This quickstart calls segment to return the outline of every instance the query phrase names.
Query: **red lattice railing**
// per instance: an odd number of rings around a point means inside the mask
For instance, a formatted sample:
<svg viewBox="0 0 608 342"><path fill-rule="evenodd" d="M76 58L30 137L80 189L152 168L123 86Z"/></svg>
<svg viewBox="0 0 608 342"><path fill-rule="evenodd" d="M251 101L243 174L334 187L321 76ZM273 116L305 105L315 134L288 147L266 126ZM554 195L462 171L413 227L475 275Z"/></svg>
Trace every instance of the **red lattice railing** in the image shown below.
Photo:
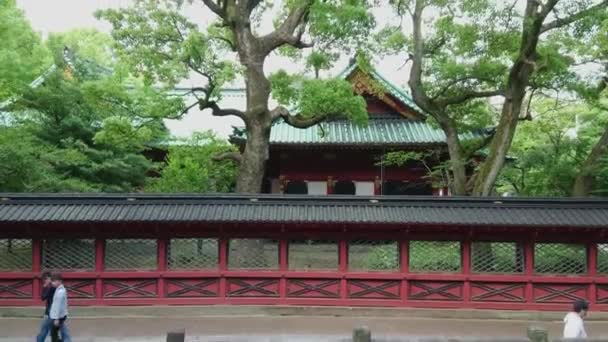
<svg viewBox="0 0 608 342"><path fill-rule="evenodd" d="M218 269L218 239L179 238L170 240L167 251L167 262L169 270L185 270L208 269Z"/></svg>
<svg viewBox="0 0 608 342"><path fill-rule="evenodd" d="M230 239L229 244L228 265L229 269L279 269L279 244L277 240L255 239Z"/></svg>
<svg viewBox="0 0 608 342"><path fill-rule="evenodd" d="M74 271L90 271L95 270L95 241L92 239L48 239L43 241L42 246L42 269L47 270Z"/></svg>
<svg viewBox="0 0 608 342"><path fill-rule="evenodd" d="M461 241L437 241L397 239L387 234L352 240L333 233L322 239L304 240L286 234L281 240L220 237L184 237L136 239L52 239L40 240L18 239L0 239L0 305L37 305L40 288L39 271L50 270L65 272L66 286L75 305L137 304L228 304L345 305L464 307L503 309L561 310L580 298L589 299L597 310L608 310L608 244L578 244L468 241L463 235Z"/></svg>
<svg viewBox="0 0 608 342"><path fill-rule="evenodd" d="M153 270L157 269L157 240L153 239L108 239L105 243L105 260L104 264L106 270Z"/></svg>
<svg viewBox="0 0 608 342"><path fill-rule="evenodd" d="M452 241L410 241L409 270L412 272L459 272L461 269L461 251L460 242Z"/></svg>
<svg viewBox="0 0 608 342"><path fill-rule="evenodd" d="M534 272L540 274L583 274L587 273L587 251L585 245L573 244L549 243L536 243L534 253Z"/></svg>
<svg viewBox="0 0 608 342"><path fill-rule="evenodd" d="M339 262L338 241L316 240L307 240L303 241L289 241L288 264L290 270L338 270Z"/></svg>
<svg viewBox="0 0 608 342"><path fill-rule="evenodd" d="M32 241L25 239L0 239L0 271L28 271L32 270Z"/></svg>
<svg viewBox="0 0 608 342"><path fill-rule="evenodd" d="M525 265L524 260L524 251L522 245L512 242L472 242L471 268L474 273L504 273L508 274L523 273Z"/></svg>
<svg viewBox="0 0 608 342"><path fill-rule="evenodd" d="M608 274L608 244L598 244L597 247L597 273L600 274L604 275Z"/></svg>
<svg viewBox="0 0 608 342"><path fill-rule="evenodd" d="M386 271L393 272L399 270L399 245L397 241L360 240L355 240L348 243L348 269L352 271Z"/></svg>

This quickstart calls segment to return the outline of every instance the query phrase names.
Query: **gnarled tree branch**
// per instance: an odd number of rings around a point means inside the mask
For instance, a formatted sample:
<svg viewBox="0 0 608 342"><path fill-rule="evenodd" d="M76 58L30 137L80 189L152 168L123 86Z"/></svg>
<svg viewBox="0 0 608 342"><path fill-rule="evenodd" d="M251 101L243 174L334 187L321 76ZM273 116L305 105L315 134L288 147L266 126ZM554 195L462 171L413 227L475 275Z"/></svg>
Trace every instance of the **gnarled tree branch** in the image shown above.
<svg viewBox="0 0 608 342"><path fill-rule="evenodd" d="M216 0L202 0L205 5L214 13L219 17L223 19L226 19L226 14L222 5L219 3L223 2L220 0L214 1Z"/></svg>
<svg viewBox="0 0 608 342"><path fill-rule="evenodd" d="M300 115L292 115L286 107L279 106L271 111L272 119L282 118L286 123L294 127L299 128L306 128L311 127L320 123L326 119L330 115L316 115L312 117L304 117Z"/></svg>
<svg viewBox="0 0 608 342"><path fill-rule="evenodd" d="M214 101L203 101L199 103L199 107L201 110L208 109L212 109L212 115L218 117L231 116L235 116L245 120L245 114L243 111L236 109L226 109L220 108L218 104Z"/></svg>
<svg viewBox="0 0 608 342"><path fill-rule="evenodd" d="M605 0L595 5L568 16L564 18L558 18L553 21L547 23L543 25L541 29L541 33L544 33L548 31L566 26L579 20L587 16L591 13L598 10L608 7L608 0Z"/></svg>
<svg viewBox="0 0 608 342"><path fill-rule="evenodd" d="M438 99L442 96L452 87L458 84L458 83L475 80L477 81L488 82L493 82L493 80L480 77L476 76L468 75L469 76L464 76L453 80L449 82L430 99L434 101Z"/></svg>
<svg viewBox="0 0 608 342"><path fill-rule="evenodd" d="M275 49L285 44L291 45L297 48L303 48L311 46L309 43L305 43L301 41L304 30L302 27L299 32L295 32L300 25L304 25L310 9L313 3L313 0L305 0L298 6L293 8L283 23L274 31L260 38L263 44L265 53L269 53Z"/></svg>

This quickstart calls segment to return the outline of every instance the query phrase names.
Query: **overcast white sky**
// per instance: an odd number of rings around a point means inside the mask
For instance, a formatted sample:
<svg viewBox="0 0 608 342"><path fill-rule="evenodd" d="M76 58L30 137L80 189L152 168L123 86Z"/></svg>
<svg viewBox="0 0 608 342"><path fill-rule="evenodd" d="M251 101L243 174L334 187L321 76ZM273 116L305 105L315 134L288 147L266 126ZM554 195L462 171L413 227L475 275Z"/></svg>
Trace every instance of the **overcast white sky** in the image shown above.
<svg viewBox="0 0 608 342"><path fill-rule="evenodd" d="M44 36L51 32L60 32L76 28L95 28L104 32L109 32L111 28L107 23L96 19L93 14L96 10L111 7L127 7L131 0L17 0L18 6L24 10L34 29ZM175 136L185 137L196 131L212 129L222 136L227 137L232 131L231 125L242 125L239 119L233 118L214 118L207 112L201 112L194 110L181 120L166 122L169 128ZM406 85L407 75L407 69L400 69L403 62L400 57L384 58L377 66L378 71L391 81L398 85ZM213 20L213 15L201 4L196 3L187 10L188 16L195 22L203 27ZM268 73L281 67L290 71L300 70L300 66L278 57L268 58L265 66ZM243 109L245 97L232 95L226 96L223 102L223 106ZM386 18L392 16L392 11L387 9L375 13L378 18ZM346 66L349 56L345 56L343 65L338 65L333 72L338 71ZM183 82L186 86L194 84L194 80ZM269 19L267 24L272 25Z"/></svg>

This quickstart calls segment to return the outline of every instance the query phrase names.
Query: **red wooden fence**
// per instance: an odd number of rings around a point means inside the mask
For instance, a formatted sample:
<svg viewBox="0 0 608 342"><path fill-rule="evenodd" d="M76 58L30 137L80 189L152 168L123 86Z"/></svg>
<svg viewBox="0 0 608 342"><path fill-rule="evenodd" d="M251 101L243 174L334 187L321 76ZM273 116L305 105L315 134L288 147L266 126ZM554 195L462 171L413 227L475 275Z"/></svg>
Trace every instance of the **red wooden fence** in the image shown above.
<svg viewBox="0 0 608 342"><path fill-rule="evenodd" d="M313 305L550 310L566 310L575 299L589 299L594 310L608 310L608 245L599 244L593 235L578 234L576 240L559 233L541 234L501 233L490 246L470 231L413 234L406 230L376 235L373 231L321 233L318 228L296 234L285 229L245 234L218 230L203 236L159 228L125 240L122 234L98 233L89 227L77 239L67 233L59 240L37 236L33 239L22 236L18 239L0 238L0 277L0 306L40 305L40 274L44 269L62 270L72 305L197 305L218 304Z"/></svg>

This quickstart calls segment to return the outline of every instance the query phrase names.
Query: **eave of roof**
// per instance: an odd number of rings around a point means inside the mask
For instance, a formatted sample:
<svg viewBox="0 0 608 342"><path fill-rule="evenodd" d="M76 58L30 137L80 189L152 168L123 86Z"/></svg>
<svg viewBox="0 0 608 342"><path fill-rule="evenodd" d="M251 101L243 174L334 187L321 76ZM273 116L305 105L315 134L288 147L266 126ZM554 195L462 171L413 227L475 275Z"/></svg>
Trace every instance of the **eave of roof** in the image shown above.
<svg viewBox="0 0 608 342"><path fill-rule="evenodd" d="M313 196L258 195L203 195L181 194L162 195L122 194L0 194L0 225L19 223L116 223L120 222L167 223L185 222L202 223L326 223L416 225L482 226L521 227L608 228L608 199L553 199L495 198L395 197Z"/></svg>
<svg viewBox="0 0 608 342"><path fill-rule="evenodd" d="M303 129L293 127L284 122L279 122L272 126L270 138L270 146L305 146L312 147L316 146L357 147L390 146L419 146L446 145L446 137L443 131L423 121L414 121L403 119L370 119L367 125L361 126L347 120L332 121L321 123L321 127L315 126ZM467 132L460 135L461 140L481 139L488 136L489 132L485 131ZM231 141L235 143L243 143L246 139L246 133L236 128L234 133L231 137Z"/></svg>

